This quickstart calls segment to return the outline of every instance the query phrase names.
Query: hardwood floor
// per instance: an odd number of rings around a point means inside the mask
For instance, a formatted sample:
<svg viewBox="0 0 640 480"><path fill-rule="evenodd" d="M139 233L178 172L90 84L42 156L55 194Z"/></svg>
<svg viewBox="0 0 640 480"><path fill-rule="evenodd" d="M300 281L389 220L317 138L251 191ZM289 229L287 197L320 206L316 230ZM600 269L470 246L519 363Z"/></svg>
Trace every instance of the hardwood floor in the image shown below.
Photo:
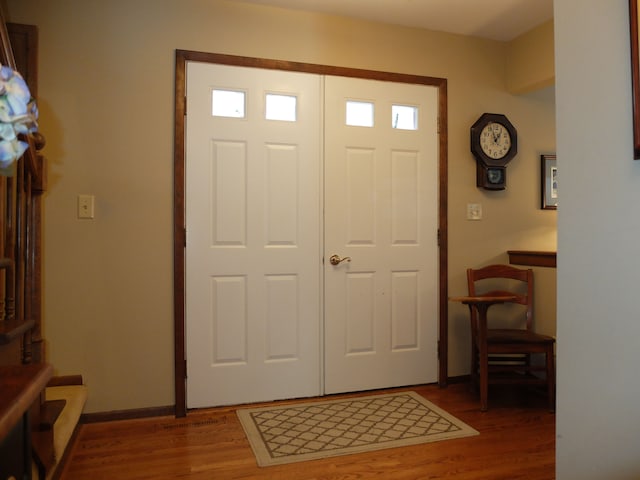
<svg viewBox="0 0 640 480"><path fill-rule="evenodd" d="M193 411L185 418L164 417L89 424L83 425L61 475L64 480L202 479L215 480L355 480L374 479L397 480L438 479L446 478L459 479L549 480L555 478L555 415L546 410L546 398L535 394L522 399L522 390L490 390L489 412L480 413L478 399L466 384L456 384L443 389L430 385L410 388L481 432L478 436L373 452L263 468L257 467L253 454L235 413L234 406Z"/></svg>

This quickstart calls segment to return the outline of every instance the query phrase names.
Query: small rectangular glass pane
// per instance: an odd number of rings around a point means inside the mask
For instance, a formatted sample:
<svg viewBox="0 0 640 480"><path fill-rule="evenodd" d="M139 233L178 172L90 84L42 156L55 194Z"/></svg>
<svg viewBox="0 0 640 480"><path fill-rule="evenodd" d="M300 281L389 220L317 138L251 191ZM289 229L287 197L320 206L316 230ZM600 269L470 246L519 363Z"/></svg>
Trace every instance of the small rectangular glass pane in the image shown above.
<svg viewBox="0 0 640 480"><path fill-rule="evenodd" d="M401 105L392 105L392 128L396 129L411 130L418 130L418 109L417 107Z"/></svg>
<svg viewBox="0 0 640 480"><path fill-rule="evenodd" d="M346 101L346 124L351 126L372 127L374 126L374 104L369 102L353 101Z"/></svg>
<svg viewBox="0 0 640 480"><path fill-rule="evenodd" d="M220 117L241 118L245 118L245 91L222 90L214 89L212 92L212 116Z"/></svg>
<svg viewBox="0 0 640 480"><path fill-rule="evenodd" d="M297 96L274 94L266 94L266 113L265 115L267 120L274 120L296 122Z"/></svg>

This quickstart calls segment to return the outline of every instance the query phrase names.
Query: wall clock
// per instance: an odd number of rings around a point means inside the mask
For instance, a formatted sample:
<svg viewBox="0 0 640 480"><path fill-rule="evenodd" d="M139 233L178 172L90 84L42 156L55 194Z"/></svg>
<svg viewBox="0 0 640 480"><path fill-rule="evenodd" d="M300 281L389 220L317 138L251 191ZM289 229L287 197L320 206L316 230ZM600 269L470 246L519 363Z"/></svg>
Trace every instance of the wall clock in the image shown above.
<svg viewBox="0 0 640 480"><path fill-rule="evenodd" d="M484 113L471 127L470 143L471 151L477 161L477 187L493 190L503 190L506 186L506 164L512 160L517 153L517 131L504 114Z"/></svg>

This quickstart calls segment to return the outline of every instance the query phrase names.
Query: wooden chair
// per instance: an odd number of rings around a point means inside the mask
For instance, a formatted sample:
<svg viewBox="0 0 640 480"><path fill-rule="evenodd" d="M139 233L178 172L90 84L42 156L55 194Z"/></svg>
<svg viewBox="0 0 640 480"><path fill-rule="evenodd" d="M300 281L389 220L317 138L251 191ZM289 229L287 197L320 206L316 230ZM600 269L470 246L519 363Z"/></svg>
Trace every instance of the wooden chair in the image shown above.
<svg viewBox="0 0 640 480"><path fill-rule="evenodd" d="M509 302L524 306L516 308L524 314L520 319L521 326L512 328L489 328L487 318L481 318L476 308L470 308L472 345L471 366L471 381L480 388L481 410L486 411L488 407L488 384L513 384L542 385L546 386L550 411L555 411L555 372L554 351L555 339L549 336L535 333L533 329L533 269L517 269L508 265L492 265L483 268L467 270L468 288L469 296L476 297L481 296L514 295L516 299ZM545 365L534 364L531 360L532 354L544 354ZM542 371L544 376L536 375Z"/></svg>

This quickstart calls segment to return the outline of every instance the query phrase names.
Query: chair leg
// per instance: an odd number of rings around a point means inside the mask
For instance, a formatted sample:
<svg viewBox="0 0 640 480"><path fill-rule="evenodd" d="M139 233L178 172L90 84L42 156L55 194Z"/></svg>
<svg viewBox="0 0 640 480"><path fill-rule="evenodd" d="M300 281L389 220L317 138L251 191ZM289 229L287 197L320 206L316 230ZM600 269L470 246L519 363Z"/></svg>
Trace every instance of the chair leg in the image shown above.
<svg viewBox="0 0 640 480"><path fill-rule="evenodd" d="M488 409L488 353L485 345L480 345L479 352L479 383L480 391L481 411L485 413Z"/></svg>
<svg viewBox="0 0 640 480"><path fill-rule="evenodd" d="M470 383L471 390L475 391L477 384L478 386L479 374L479 352L475 344L472 344L471 352Z"/></svg>
<svg viewBox="0 0 640 480"><path fill-rule="evenodd" d="M553 344L547 348L546 355L546 367L547 384L548 396L549 408L550 412L555 412L555 370L554 351Z"/></svg>

